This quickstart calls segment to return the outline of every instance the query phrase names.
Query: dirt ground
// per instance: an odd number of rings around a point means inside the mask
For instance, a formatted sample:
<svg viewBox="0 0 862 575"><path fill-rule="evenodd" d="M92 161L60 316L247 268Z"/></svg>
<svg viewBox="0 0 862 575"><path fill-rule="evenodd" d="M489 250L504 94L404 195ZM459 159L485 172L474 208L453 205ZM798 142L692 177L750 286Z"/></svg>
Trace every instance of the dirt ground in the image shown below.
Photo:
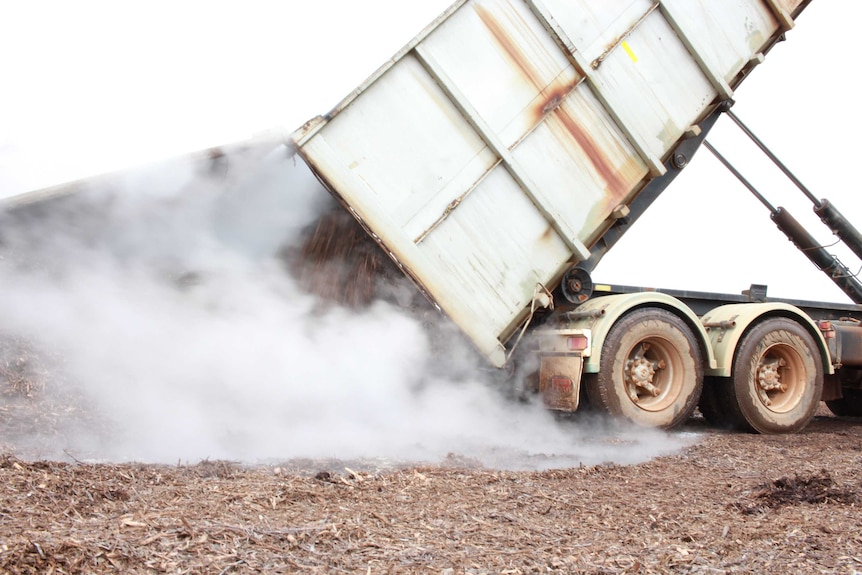
<svg viewBox="0 0 862 575"><path fill-rule="evenodd" d="M57 395L47 404L31 384L38 362L4 363L6 383L0 401L0 523L0 573L201 573L223 575L230 573L702 573L862 573L862 513L858 472L862 459L862 421L835 419L824 408L804 433L782 436L761 436L712 430L696 417L679 431L699 438L678 454L631 466L603 465L534 472L496 471L453 453L441 466L379 467L339 461L292 461L256 467L209 460L192 465L95 464L76 460L70 453L65 461L31 460L16 452L14 442L36 427L47 428L72 403Z"/></svg>

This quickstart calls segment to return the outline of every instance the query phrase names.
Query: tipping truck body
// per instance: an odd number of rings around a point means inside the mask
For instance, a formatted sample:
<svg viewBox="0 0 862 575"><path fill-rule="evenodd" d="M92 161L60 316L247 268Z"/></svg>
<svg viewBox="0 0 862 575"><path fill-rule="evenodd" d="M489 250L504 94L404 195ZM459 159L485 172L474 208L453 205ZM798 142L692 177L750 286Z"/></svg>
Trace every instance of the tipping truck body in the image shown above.
<svg viewBox="0 0 862 575"><path fill-rule="evenodd" d="M712 301L712 306L695 307L684 294L593 286L589 272L689 161L718 117L730 107L735 89L791 27L810 0L459 0L330 112L307 123L291 136L296 149L320 180L433 304L451 318L492 365L503 368L524 352L538 360L533 384L551 408L574 411L582 401L582 390L597 407L640 423L670 427L686 419L699 404L708 418L765 432L795 431L806 424L838 366L847 367L834 344L844 341L844 351L860 344L854 331L859 305L832 307L769 301L751 294L742 303L733 297L698 295L690 299ZM834 401L849 404L841 389L860 386L843 380L827 386Z"/></svg>

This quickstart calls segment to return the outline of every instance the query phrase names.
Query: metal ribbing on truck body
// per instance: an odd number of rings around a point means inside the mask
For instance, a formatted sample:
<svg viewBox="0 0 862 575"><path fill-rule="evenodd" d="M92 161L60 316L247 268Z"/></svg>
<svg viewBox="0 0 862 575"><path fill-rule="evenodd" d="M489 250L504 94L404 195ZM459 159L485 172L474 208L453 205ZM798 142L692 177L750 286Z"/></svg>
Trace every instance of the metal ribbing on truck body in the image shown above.
<svg viewBox="0 0 862 575"><path fill-rule="evenodd" d="M470 0L458 2L332 112L294 135L299 153L439 307L449 315L496 366L506 363L505 343L529 315L534 296L545 288L553 288L567 268L587 255L611 224L619 206L631 203L644 185L665 170L664 162L691 128L711 113L780 36L807 2L796 0Z"/></svg>

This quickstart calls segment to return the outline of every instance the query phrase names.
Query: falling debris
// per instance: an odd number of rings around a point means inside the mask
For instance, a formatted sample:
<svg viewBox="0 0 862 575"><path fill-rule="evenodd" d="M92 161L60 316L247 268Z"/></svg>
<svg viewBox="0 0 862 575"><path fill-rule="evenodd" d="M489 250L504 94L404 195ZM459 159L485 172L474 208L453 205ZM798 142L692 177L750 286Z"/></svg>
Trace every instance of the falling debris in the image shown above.
<svg viewBox="0 0 862 575"><path fill-rule="evenodd" d="M330 198L319 218L304 230L300 247L284 250L283 256L302 287L322 300L354 309L366 308L376 299L388 299L399 289L406 292L412 288L393 262L345 208Z"/></svg>

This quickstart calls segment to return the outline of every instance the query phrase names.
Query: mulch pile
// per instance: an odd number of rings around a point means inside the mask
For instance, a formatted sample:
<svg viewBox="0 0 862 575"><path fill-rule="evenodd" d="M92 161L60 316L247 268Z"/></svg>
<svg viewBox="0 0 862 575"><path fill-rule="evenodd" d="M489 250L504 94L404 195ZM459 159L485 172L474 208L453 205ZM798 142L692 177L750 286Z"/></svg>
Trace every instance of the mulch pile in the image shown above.
<svg viewBox="0 0 862 575"><path fill-rule="evenodd" d="M62 359L40 349L26 338L0 333L0 453L25 454L30 458L49 451L78 429L87 429L91 434L95 429L107 434L104 421L79 394L73 386L67 385Z"/></svg>
<svg viewBox="0 0 862 575"><path fill-rule="evenodd" d="M332 460L295 460L262 467L215 460L177 466L81 462L70 452L60 461L39 458L39 441L52 442L76 425L99 426L99 417L62 389L56 363L24 340L5 337L0 346L0 574L123 573L364 573L649 573L862 573L862 510L858 501L862 463L862 421L831 417L825 407L807 430L796 435L768 436L720 432L708 428L701 418L692 419L679 433L695 435L698 441L681 453L632 466L603 465L534 472L489 470L455 452L441 466L377 466Z"/></svg>
<svg viewBox="0 0 862 575"><path fill-rule="evenodd" d="M223 461L204 461L194 465L95 464L80 462L25 461L9 455L0 458L0 573L391 573L414 572L453 573L851 573L862 569L860 520L862 515L856 501L862 429L856 424L822 416L802 435L773 437L711 432L684 453L634 466L605 465L538 472L508 472L464 467L456 455L445 466L358 471L339 461L306 461L251 467ZM692 421L687 432L705 432L700 421Z"/></svg>
<svg viewBox="0 0 862 575"><path fill-rule="evenodd" d="M739 506L743 513L749 514L762 512L766 509L801 503L817 504L828 503L839 503L852 504L857 503L859 499L855 490L846 486L842 487L836 485L828 471L824 469L817 474L806 476L782 477L762 486L760 491L756 496L756 502Z"/></svg>

